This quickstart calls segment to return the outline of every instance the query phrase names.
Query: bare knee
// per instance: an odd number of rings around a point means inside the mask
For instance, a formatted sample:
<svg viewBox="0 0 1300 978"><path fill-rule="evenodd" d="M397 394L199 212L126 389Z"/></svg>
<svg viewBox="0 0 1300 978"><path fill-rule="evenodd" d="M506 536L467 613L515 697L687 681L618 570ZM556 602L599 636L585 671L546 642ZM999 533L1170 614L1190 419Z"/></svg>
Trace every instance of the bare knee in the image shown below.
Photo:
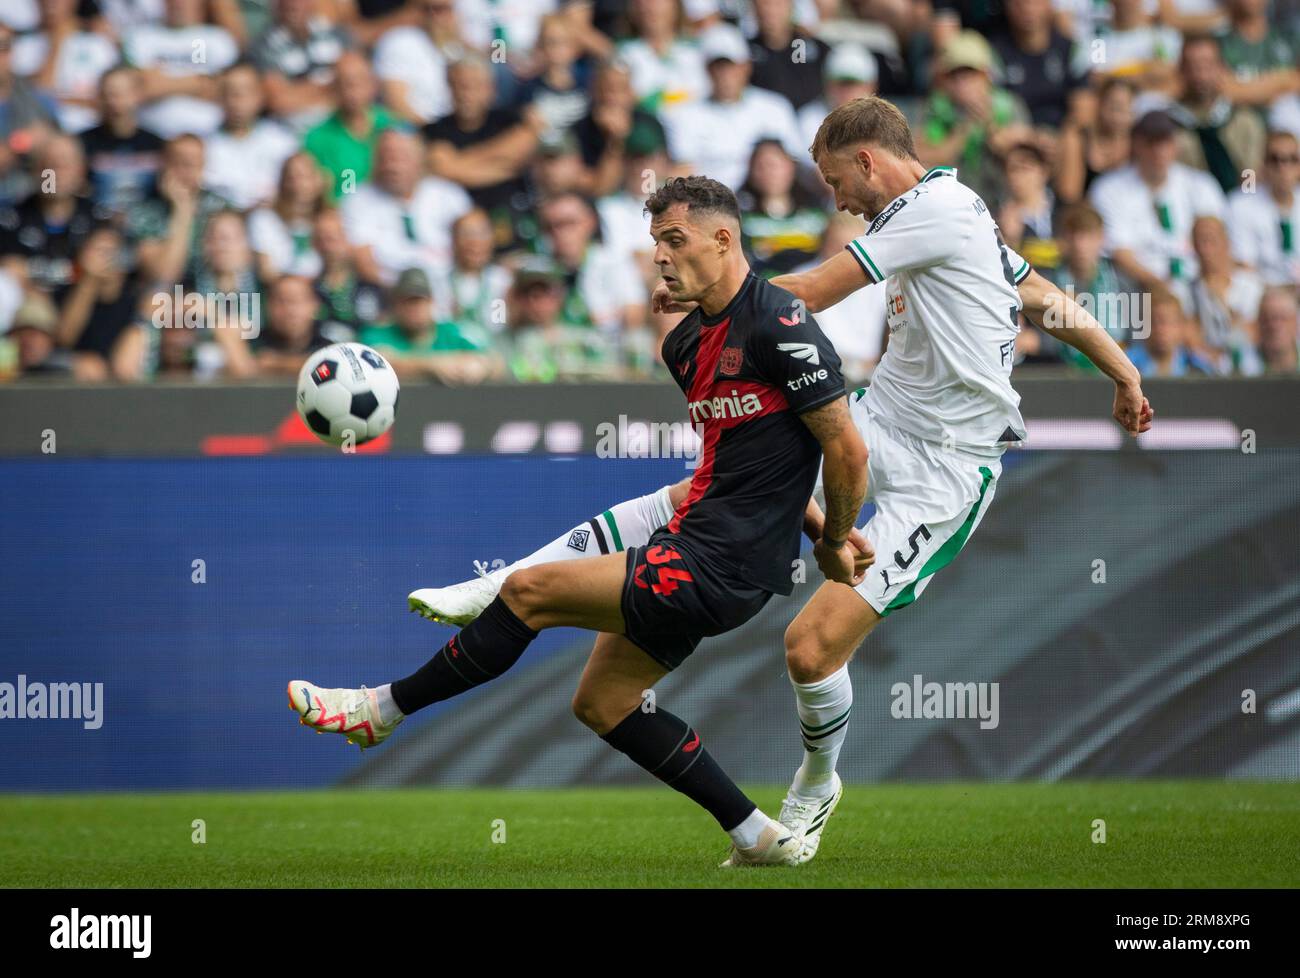
<svg viewBox="0 0 1300 978"><path fill-rule="evenodd" d="M616 727L635 707L625 708L625 705L611 702L609 698L600 696L598 691L586 689L580 686L572 701L572 710L577 719L599 736L604 736Z"/></svg>
<svg viewBox="0 0 1300 978"><path fill-rule="evenodd" d="M803 684L815 682L827 677L847 661L847 656L841 654L834 636L829 635L823 626L813 621L797 618L787 629L785 635L785 648L787 669L794 683Z"/></svg>
<svg viewBox="0 0 1300 978"><path fill-rule="evenodd" d="M532 619L544 608L547 592L546 586L548 573L543 566L520 569L510 574L502 584L499 595L509 608L527 625L534 627Z"/></svg>

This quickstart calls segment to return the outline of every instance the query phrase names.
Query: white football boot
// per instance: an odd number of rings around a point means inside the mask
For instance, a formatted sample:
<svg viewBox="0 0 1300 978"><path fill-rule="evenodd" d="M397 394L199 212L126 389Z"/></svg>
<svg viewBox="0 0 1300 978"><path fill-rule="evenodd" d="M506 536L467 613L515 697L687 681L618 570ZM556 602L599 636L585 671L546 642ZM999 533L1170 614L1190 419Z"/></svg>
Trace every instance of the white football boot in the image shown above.
<svg viewBox="0 0 1300 978"><path fill-rule="evenodd" d="M747 866L766 866L777 865L794 866L807 862L811 857L802 839L780 822L769 819L769 824L763 831L756 846L744 848L734 845L728 858L720 864L721 869Z"/></svg>
<svg viewBox="0 0 1300 978"><path fill-rule="evenodd" d="M357 744L363 749L375 746L388 738L404 717L400 716L391 725L382 722L375 692L363 686L359 689L339 688L322 688L302 680L293 680L287 686L290 707L300 715L300 724L314 728L319 733L331 732L344 735L349 742Z"/></svg>
<svg viewBox="0 0 1300 978"><path fill-rule="evenodd" d="M462 627L473 621L497 596L504 581L508 575L506 567L487 573L477 560L474 566L478 576L463 582L442 588L426 588L413 591L408 597L408 608L430 621Z"/></svg>
<svg viewBox="0 0 1300 978"><path fill-rule="evenodd" d="M793 789L787 793L779 814L779 821L803 841L808 850L808 859L816 855L826 823L834 812L843 796L844 786L838 774L833 772L833 791L828 797L818 800L806 800L795 794Z"/></svg>

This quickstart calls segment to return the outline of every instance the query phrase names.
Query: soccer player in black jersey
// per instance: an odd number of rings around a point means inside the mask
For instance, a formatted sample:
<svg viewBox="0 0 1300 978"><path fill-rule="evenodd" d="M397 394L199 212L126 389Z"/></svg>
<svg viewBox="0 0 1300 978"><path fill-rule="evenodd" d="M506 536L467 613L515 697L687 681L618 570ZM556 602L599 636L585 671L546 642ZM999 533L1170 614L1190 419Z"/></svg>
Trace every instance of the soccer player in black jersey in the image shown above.
<svg viewBox="0 0 1300 978"><path fill-rule="evenodd" d="M415 674L376 689L323 689L297 679L288 685L290 701L303 723L369 747L385 739L405 715L494 679L510 668L541 629L568 625L600 632L572 703L577 717L617 750L709 811L733 840L727 865L800 863L810 856L801 840L758 809L718 766L689 724L660 707L644 711L644 693L694 651L701 639L731 630L752 618L774 593L789 594L805 513L822 459L827 514L815 557L829 579L857 584L856 549L848 540L865 495L867 450L849 415L838 356L795 297L752 274L741 250L738 205L729 188L706 177L672 179L647 200L657 265L673 298L698 304L664 340L662 358L687 397L689 418L703 428L704 447L688 493L669 522L642 546L584 561L542 564L511 574L495 600Z"/></svg>

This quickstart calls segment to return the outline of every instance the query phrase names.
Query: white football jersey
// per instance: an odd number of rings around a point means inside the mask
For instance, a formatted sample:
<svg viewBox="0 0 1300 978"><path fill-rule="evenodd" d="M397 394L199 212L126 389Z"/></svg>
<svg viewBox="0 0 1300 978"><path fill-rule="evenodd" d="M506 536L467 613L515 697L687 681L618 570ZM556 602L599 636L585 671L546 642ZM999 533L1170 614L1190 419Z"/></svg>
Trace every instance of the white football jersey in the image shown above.
<svg viewBox="0 0 1300 978"><path fill-rule="evenodd" d="M1010 382L1021 303L1017 286L1030 272L1029 264L1006 245L987 206L976 193L958 181L954 169L940 166L927 172L918 185L895 199L848 248L873 282L886 281L888 347L873 375L868 395L871 411L907 433L963 451L994 456L1026 436L1017 395Z"/></svg>

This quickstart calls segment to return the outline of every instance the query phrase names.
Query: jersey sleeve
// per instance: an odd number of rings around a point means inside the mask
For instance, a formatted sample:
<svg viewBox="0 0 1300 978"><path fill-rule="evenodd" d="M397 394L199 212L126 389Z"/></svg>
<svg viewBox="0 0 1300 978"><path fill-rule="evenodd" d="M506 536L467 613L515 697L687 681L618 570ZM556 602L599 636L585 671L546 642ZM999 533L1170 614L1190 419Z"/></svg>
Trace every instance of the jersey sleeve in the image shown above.
<svg viewBox="0 0 1300 978"><path fill-rule="evenodd" d="M845 389L840 360L834 347L801 303L786 294L784 300L765 308L749 338L749 354L760 376L783 393L787 403L795 413L802 413L822 406L844 395Z"/></svg>
<svg viewBox="0 0 1300 978"><path fill-rule="evenodd" d="M896 199L874 219L866 232L849 243L846 248L860 264L872 282L879 282L898 272L935 265L960 253L969 234L971 225L965 208L944 207L932 193L912 191Z"/></svg>
<svg viewBox="0 0 1300 978"><path fill-rule="evenodd" d="M1003 245L1007 255L1015 284L1020 285L1028 276L1033 269L1030 263L1009 246Z"/></svg>

